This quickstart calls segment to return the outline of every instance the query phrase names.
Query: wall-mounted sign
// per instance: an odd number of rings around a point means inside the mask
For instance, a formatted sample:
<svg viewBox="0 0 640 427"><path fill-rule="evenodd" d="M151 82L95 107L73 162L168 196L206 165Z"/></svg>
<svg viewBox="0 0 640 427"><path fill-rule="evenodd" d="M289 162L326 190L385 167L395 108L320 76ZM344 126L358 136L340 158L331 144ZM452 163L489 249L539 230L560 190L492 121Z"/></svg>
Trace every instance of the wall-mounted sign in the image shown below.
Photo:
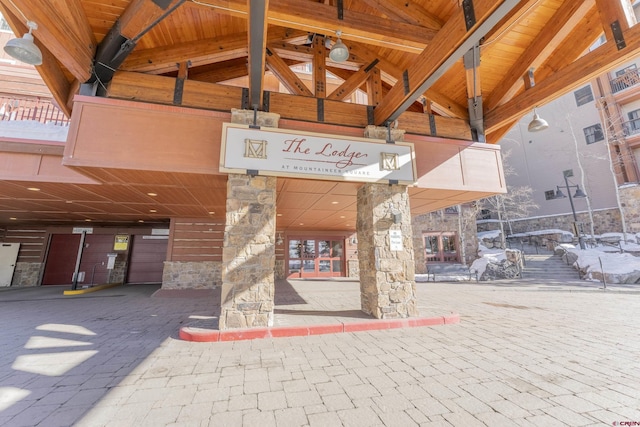
<svg viewBox="0 0 640 427"><path fill-rule="evenodd" d="M72 231L72 234L81 234L83 233L88 234L92 234L93 232L93 228L91 227L74 227Z"/></svg>
<svg viewBox="0 0 640 427"><path fill-rule="evenodd" d="M402 233L401 230L394 229L390 229L389 231L390 243L390 250L393 251L402 251L403 249Z"/></svg>
<svg viewBox="0 0 640 427"><path fill-rule="evenodd" d="M124 234L120 235L115 235L114 246L113 250L120 251L126 251L128 248L129 239L129 235L125 235Z"/></svg>
<svg viewBox="0 0 640 427"><path fill-rule="evenodd" d="M383 182L396 181L403 184L412 184L416 181L414 144L401 142L390 144L380 140L321 134L270 128L253 129L248 126L224 123L222 133L220 172L245 173L255 171L261 175L301 177L332 180L344 180L364 182Z"/></svg>

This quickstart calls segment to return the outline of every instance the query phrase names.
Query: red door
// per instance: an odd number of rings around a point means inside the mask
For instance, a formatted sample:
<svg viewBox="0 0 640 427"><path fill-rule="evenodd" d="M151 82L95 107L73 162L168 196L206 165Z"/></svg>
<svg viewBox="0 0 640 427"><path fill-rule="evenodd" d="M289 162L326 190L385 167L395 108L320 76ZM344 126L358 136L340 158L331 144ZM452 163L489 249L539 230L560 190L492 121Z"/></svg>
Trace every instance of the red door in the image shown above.
<svg viewBox="0 0 640 427"><path fill-rule="evenodd" d="M52 235L49 247L42 284L45 285L68 285L72 284L73 277L81 235L79 234L65 235L61 234L59 235Z"/></svg>
<svg viewBox="0 0 640 427"><path fill-rule="evenodd" d="M134 235L131 247L131 252L128 269L127 279L127 283L135 283L139 284L148 283L162 283L162 278L164 262L166 258L168 242L168 238L154 238L162 236L150 236Z"/></svg>
<svg viewBox="0 0 640 427"><path fill-rule="evenodd" d="M287 277L340 277L344 275L344 253L343 249L344 245L344 239L340 237L290 237L288 241Z"/></svg>

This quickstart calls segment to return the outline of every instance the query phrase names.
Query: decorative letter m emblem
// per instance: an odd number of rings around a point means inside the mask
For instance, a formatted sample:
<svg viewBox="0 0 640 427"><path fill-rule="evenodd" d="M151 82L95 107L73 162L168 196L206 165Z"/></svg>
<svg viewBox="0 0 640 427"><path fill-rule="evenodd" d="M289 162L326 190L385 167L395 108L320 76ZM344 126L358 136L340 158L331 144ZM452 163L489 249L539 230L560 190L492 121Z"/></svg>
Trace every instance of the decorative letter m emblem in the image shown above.
<svg viewBox="0 0 640 427"><path fill-rule="evenodd" d="M384 152L380 154L380 170L385 170L392 171L400 169L399 160L399 155L396 153L384 153Z"/></svg>
<svg viewBox="0 0 640 427"><path fill-rule="evenodd" d="M254 140L246 138L245 141L245 152L244 157L248 158L267 159L267 153L266 149L267 145L267 140Z"/></svg>

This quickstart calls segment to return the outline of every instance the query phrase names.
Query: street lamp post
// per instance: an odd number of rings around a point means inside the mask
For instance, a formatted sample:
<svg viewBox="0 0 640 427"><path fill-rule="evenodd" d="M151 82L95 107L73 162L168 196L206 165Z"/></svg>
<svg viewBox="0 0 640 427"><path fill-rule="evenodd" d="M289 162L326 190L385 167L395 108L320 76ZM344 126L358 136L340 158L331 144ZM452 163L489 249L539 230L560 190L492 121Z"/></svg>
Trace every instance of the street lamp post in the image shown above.
<svg viewBox="0 0 640 427"><path fill-rule="evenodd" d="M573 176L573 170L570 169L563 171L565 186L556 186L557 190L551 199L567 198L559 188L566 188L575 224L576 225L575 230L577 232L579 244L582 250L586 249L583 234L582 225L578 221L577 215L575 209L573 198L583 198L587 195L580 189L579 185L569 185L568 177ZM571 188L576 188L575 194L571 196ZM552 190L546 194L554 193Z"/></svg>

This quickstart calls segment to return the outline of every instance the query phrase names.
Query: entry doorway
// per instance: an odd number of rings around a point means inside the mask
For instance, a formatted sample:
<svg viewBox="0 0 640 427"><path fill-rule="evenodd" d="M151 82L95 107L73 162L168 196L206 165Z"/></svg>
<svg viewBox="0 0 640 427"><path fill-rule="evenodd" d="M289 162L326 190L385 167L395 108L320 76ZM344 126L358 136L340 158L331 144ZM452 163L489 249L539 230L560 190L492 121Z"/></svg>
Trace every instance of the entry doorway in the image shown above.
<svg viewBox="0 0 640 427"><path fill-rule="evenodd" d="M345 267L344 258L344 237L304 237L289 237L287 241L287 277L340 277L344 276Z"/></svg>
<svg viewBox="0 0 640 427"><path fill-rule="evenodd" d="M432 232L432 233L423 233L425 252L425 260L427 263L440 262L454 263L460 261L457 233L453 232Z"/></svg>

